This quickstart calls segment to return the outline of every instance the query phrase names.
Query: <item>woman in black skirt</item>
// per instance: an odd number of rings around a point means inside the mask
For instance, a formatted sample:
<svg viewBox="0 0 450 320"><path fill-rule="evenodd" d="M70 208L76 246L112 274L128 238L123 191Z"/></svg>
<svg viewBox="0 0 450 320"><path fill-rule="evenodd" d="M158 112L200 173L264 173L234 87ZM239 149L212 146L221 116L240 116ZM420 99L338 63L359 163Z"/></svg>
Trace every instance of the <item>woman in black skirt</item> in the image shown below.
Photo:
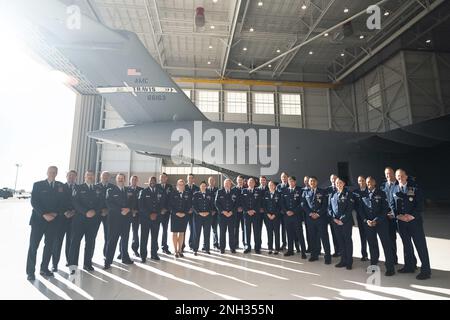
<svg viewBox="0 0 450 320"><path fill-rule="evenodd" d="M177 182L176 189L171 192L168 199L169 207L171 214L171 231L173 234L173 242L175 250L175 258L184 257L184 256L181 250L183 243L188 221L189 221L189 212L192 205L192 200L191 195L189 191L185 190L185 183L181 178Z"/></svg>

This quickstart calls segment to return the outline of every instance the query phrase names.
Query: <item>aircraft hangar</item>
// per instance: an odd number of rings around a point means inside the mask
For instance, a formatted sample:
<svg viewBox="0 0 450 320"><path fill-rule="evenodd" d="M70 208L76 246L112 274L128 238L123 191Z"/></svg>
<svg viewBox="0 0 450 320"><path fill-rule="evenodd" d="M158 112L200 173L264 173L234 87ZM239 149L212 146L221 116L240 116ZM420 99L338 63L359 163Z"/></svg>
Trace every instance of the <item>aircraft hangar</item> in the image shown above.
<svg viewBox="0 0 450 320"><path fill-rule="evenodd" d="M62 273L64 257L56 270L54 278L36 277L40 282L30 287L21 274L5 281L22 281L13 296L1 291L0 298L33 299L188 299L200 300L223 299L363 299L450 299L449 213L450 101L450 1L440 0L43 0L31 5L25 1L14 1L5 7L14 16L19 15L24 27L17 32L37 60L64 76L64 82L76 96L68 168L78 171L77 183L82 185L85 171L93 171L97 183L102 172L109 171L111 184L119 173L125 174L126 186L131 176L138 176L140 187L147 188L149 177L166 173L172 186L192 172L197 184L213 175L220 189L226 179L259 177L254 168L194 160L194 156L180 164L169 154L174 140L165 132L178 125L194 135L195 122L199 120L211 130L216 126L222 133L231 128L280 130L279 147L281 151L278 170L265 175L278 181L283 170L297 177L297 185L302 185L303 176L314 175L323 189L330 185L329 176L333 173L342 178L350 188L358 189L358 177L373 175L381 184L385 167L404 168L423 190L425 206L425 229L433 277L424 284L411 275L398 274L377 284L371 282L358 231L357 212L353 211L353 270L334 269L337 258L333 256L333 265L312 267L298 255L291 257L268 255L266 227L262 224L262 255L238 251L237 255L227 252L222 257L219 248L210 256L200 251L177 260L165 252L160 254L161 261L143 261L129 249L134 265L122 264L114 260L112 271L103 268L102 245L107 242L100 224L91 273L80 268L74 274ZM0 203L0 211L32 208L23 203ZM401 236L397 235L398 264L406 264ZM416 249L411 249L419 267L423 257ZM17 241L22 243L24 259L28 243L16 235ZM250 142L238 155L253 149ZM273 292L283 281L285 290ZM144 132L139 141L129 137ZM23 225L18 233L23 236L28 229ZM259 141L255 150L267 148ZM334 139L342 141L341 153ZM306 237L309 231L299 223ZM327 229L333 250L332 233ZM289 167L282 165L289 156ZM379 260L386 260L384 250ZM122 139L122 131L130 135Z"/></svg>

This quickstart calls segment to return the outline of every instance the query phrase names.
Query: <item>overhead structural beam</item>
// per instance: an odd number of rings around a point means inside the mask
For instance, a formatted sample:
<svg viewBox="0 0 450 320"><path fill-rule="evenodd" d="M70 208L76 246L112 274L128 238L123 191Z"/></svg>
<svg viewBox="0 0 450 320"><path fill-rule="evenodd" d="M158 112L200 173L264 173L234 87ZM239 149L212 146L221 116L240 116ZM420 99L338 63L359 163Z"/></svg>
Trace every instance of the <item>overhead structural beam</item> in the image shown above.
<svg viewBox="0 0 450 320"><path fill-rule="evenodd" d="M219 79L201 78L174 77L173 80L179 83L196 83L211 84L232 85L253 86L290 87L317 88L334 89L340 86L336 84L329 82L307 82L285 81L270 81L260 80L238 79L223 78Z"/></svg>
<svg viewBox="0 0 450 320"><path fill-rule="evenodd" d="M436 0L404 25L388 38L380 44L380 45L373 49L356 63L346 70L338 75L338 76L335 80L336 83L341 81L359 67L366 62L375 55L410 28L412 26L441 4L447 0Z"/></svg>
<svg viewBox="0 0 450 320"><path fill-rule="evenodd" d="M326 33L329 33L334 30L343 25L364 14L366 14L366 9L365 9L352 16L329 28L315 36L303 42L270 60L253 69L249 72L251 74L278 60L291 53L306 45L311 42L321 37ZM378 2L373 5L379 6L388 1L390 0L382 0Z"/></svg>
<svg viewBox="0 0 450 320"><path fill-rule="evenodd" d="M148 21L150 25L150 30L151 28L153 42L156 50L157 50L159 61L161 66L164 66L164 60L163 62L161 51L159 47L159 43L157 39L157 35L155 30L152 16L150 12L148 1L149 0L144 0L145 8Z"/></svg>
<svg viewBox="0 0 450 320"><path fill-rule="evenodd" d="M236 0L236 2L233 16L232 21L232 23L229 37L228 42L225 49L225 54L222 60L221 75L221 77L224 77L226 70L230 53L232 46L233 41L237 23L240 8L241 4L241 0Z"/></svg>
<svg viewBox="0 0 450 320"><path fill-rule="evenodd" d="M327 5L324 9L320 9L318 10L322 10L319 16L310 28L308 32L304 38L303 42L308 40L311 35L317 27L322 20L323 18L335 1L336 0L330 0ZM297 54L300 49L299 47L298 49L293 52L289 57L287 56L283 57L283 58L276 67L274 72L272 76L275 76L277 72L280 76L281 75L291 62ZM297 43L297 41L295 41L292 46L295 46ZM310 4L313 4L312 0Z"/></svg>
<svg viewBox="0 0 450 320"><path fill-rule="evenodd" d="M240 35L242 31L245 21L248 10L249 5L251 1L252 0L246 0L246 4L244 10L241 22L239 26L239 29L237 33L238 34Z"/></svg>

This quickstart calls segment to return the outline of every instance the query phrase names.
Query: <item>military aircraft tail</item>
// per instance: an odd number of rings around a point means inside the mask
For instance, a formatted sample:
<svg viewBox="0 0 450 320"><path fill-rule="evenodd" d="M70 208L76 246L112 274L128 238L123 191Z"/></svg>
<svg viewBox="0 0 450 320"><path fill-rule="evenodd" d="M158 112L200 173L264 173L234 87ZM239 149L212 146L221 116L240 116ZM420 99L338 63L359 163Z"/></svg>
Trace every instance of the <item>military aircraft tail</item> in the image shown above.
<svg viewBox="0 0 450 320"><path fill-rule="evenodd" d="M68 6L62 2L53 0L31 1L19 0L13 7L17 7L27 16L27 20L32 23L32 27L43 39L54 53L58 51L82 76L79 82L87 80L89 86L102 95L128 124L139 124L151 122L172 121L189 121L198 120L207 121L207 119L152 56L136 34L128 31L114 30L82 12L77 24L72 22L73 18Z"/></svg>

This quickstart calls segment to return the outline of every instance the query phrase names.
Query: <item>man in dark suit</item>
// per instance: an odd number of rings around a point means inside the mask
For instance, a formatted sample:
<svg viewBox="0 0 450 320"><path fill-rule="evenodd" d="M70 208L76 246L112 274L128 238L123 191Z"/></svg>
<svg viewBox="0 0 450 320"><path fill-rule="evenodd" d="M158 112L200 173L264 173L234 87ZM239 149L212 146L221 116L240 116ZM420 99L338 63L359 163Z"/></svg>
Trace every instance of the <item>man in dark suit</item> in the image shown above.
<svg viewBox="0 0 450 320"><path fill-rule="evenodd" d="M53 276L53 274L48 268L55 240L59 216L64 211L64 187L61 182L55 181L58 171L58 167L52 166L47 169L47 179L34 184L31 196L32 214L30 221L31 231L26 270L28 280L35 281L35 273L36 257L38 248L43 236L45 236L45 242L42 260L40 268L40 274L47 277Z"/></svg>
<svg viewBox="0 0 450 320"><path fill-rule="evenodd" d="M100 214L100 218L99 223L103 224L104 238L103 255L106 256L106 248L108 240L108 232L107 221L108 209L106 205L105 199L106 195L106 191L114 186L113 184L109 182L111 177L109 172L105 171L101 173L100 182L95 186L101 191ZM98 233L98 228L97 231Z"/></svg>
<svg viewBox="0 0 450 320"><path fill-rule="evenodd" d="M132 242L131 247L136 257L140 257L139 250L139 224L140 226L138 202L139 193L144 189L138 186L139 178L135 175L130 178L130 184L127 189L129 196L131 193L130 202L130 206L132 217Z"/></svg>
<svg viewBox="0 0 450 320"><path fill-rule="evenodd" d="M167 254L171 255L171 252L169 250L167 242L168 226L170 218L169 206L168 201L169 195L173 189L172 185L168 184L168 178L167 174L163 172L160 176L160 182L157 186L157 188L161 189L165 194L164 200L161 204L161 215L159 220L162 228L162 251Z"/></svg>
<svg viewBox="0 0 450 320"><path fill-rule="evenodd" d="M72 203L72 195L76 186L77 172L74 170L72 170L67 173L67 182L64 186L64 212L60 217L56 233L55 243L53 248L52 255L53 272L58 272L58 266L62 249L62 244L65 237L65 248L66 266L68 266L71 235L72 221L75 214L75 210Z"/></svg>
<svg viewBox="0 0 450 320"><path fill-rule="evenodd" d="M108 228L108 238L105 261L104 270L110 269L112 263L114 258L114 255L119 237L120 237L120 248L122 263L127 264L133 264L133 262L130 258L128 252L128 242L131 220L130 197L125 186L125 175L120 173L116 177L116 184L118 185L108 189L106 195L105 201L108 209L108 218L107 222Z"/></svg>
<svg viewBox="0 0 450 320"><path fill-rule="evenodd" d="M84 261L83 265L84 270L89 271L93 271L92 260L95 248L95 241L100 222L100 209L102 198L102 191L99 187L94 185L95 179L95 175L93 171L86 171L84 178L85 182L75 188L72 196L72 200L75 211L72 223L72 234L69 253L69 269L71 275L75 274L76 268L78 265L79 254L81 241L84 236L85 239Z"/></svg>

